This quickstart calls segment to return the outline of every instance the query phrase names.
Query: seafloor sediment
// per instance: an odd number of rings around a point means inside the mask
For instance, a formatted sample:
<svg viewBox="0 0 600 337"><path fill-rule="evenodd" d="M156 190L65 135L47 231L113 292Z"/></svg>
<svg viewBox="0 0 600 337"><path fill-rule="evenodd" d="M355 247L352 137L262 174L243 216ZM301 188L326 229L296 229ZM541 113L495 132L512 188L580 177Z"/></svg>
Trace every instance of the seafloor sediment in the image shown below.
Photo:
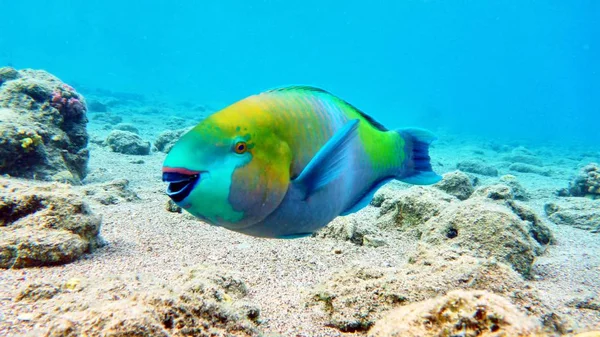
<svg viewBox="0 0 600 337"><path fill-rule="evenodd" d="M541 145L519 142L506 143L441 134L431 150L434 170L445 175L442 184L418 188L393 181L379 191L371 205L354 215L339 218L313 237L293 240L258 239L207 225L169 205L161 178L161 163L175 138L212 111L207 107L190 104L169 104L147 101L140 96L106 92L86 93L90 157L87 172L81 186L4 177L1 182L0 257L6 264L0 274L0 336L98 336L111 335L190 336L493 336L502 332L509 336L569 336L600 328L600 204L594 170L589 164L600 161L599 149L583 145L560 148L560 144ZM97 238L97 220L102 218Z"/></svg>

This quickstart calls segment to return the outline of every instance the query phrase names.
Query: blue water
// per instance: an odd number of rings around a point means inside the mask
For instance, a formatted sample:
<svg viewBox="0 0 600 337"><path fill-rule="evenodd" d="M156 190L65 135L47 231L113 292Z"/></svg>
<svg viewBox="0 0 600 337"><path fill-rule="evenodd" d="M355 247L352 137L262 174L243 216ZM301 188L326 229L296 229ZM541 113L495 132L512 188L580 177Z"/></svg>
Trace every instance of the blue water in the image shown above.
<svg viewBox="0 0 600 337"><path fill-rule="evenodd" d="M390 127L414 125L465 135L505 141L527 139L535 142L600 144L600 2L595 0L499 1L316 1L157 1L0 0L0 65L48 70L76 87L100 88L162 96L175 101L185 100L222 106L266 89L287 84L309 84L324 88L342 97Z"/></svg>

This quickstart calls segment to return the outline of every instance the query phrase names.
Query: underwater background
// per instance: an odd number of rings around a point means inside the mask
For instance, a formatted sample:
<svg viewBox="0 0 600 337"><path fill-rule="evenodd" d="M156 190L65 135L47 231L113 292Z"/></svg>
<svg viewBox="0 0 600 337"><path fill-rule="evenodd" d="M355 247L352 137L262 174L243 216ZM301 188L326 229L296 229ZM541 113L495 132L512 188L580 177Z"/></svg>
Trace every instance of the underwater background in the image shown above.
<svg viewBox="0 0 600 337"><path fill-rule="evenodd" d="M600 337L600 23L600 1L432 1L130 1L0 0L0 336L162 336L326 337L455 336ZM423 187L396 180L384 184L354 214L340 215L308 237L286 240L257 237L210 225L174 199L193 190L206 172L187 171L188 153L201 153L201 145L183 140L199 122L202 130L214 120L206 117L247 96L291 84L321 87L365 112L389 129L414 126L429 129L439 136L426 151L426 133L410 131L418 146L411 149L416 168L443 176L441 181ZM271 198L275 194L241 194L226 184L209 191L228 197L220 204L201 193L186 200L201 200L217 211L234 206L237 199L254 202ZM296 159L334 126L291 125L290 138L300 144ZM378 159L403 155L369 132L365 138ZM268 175L268 182L278 181L274 163L284 158L273 158L242 183ZM289 229L312 221L311 214L290 212ZM342 191L345 197L369 180L357 175ZM343 173L361 173L369 162L352 157L359 166L348 166ZM205 158L222 172L227 167L217 154ZM331 207L335 199L312 200L313 209ZM297 88L277 91L307 95L318 90ZM249 150L253 144L235 141L234 152ZM168 157L185 160L173 171ZM313 137L301 130L327 130ZM339 157L305 155L306 159ZM229 111L246 111L243 104ZM226 122L239 122L236 114Z"/></svg>
<svg viewBox="0 0 600 337"><path fill-rule="evenodd" d="M70 1L60 0L17 1L1 0L2 14L0 25L0 64L23 68L45 69L84 92L86 87L138 93L170 100L211 103L214 108L220 108L249 95L282 85L305 84L324 88L345 99L390 127L419 126L432 129L441 128L455 134L547 144L591 144L600 141L599 61L600 5L597 1L371 1L214 1Z"/></svg>

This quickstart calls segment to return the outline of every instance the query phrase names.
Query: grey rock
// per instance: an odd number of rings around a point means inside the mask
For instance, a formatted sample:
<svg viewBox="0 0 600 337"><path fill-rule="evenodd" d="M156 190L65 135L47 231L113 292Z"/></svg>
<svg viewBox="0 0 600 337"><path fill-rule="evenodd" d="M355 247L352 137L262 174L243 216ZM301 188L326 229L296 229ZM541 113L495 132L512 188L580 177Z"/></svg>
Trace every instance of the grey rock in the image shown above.
<svg viewBox="0 0 600 337"><path fill-rule="evenodd" d="M105 142L114 152L133 155L148 155L150 152L151 143L147 141L145 141L140 137L134 133L126 131L115 130L110 133Z"/></svg>
<svg viewBox="0 0 600 337"><path fill-rule="evenodd" d="M175 130L167 130L161 133L157 138L154 143L155 147L161 152L168 153L180 137L191 129L191 127Z"/></svg>
<svg viewBox="0 0 600 337"><path fill-rule="evenodd" d="M493 184L495 185L484 186L480 187L473 192L472 197L483 197L495 200L510 200L514 198L513 190L509 186L502 184Z"/></svg>
<svg viewBox="0 0 600 337"><path fill-rule="evenodd" d="M545 176L549 176L553 173L550 169L544 168L538 166L522 163L514 163L509 166L509 170L516 172L527 173L531 173L540 175Z"/></svg>
<svg viewBox="0 0 600 337"><path fill-rule="evenodd" d="M133 125L128 123L120 123L116 125L115 124L114 129L117 130L126 131L131 132L137 134L139 134L139 130Z"/></svg>
<svg viewBox="0 0 600 337"><path fill-rule="evenodd" d="M433 186L442 190L451 195L455 196L460 200L464 200L468 199L474 190L473 185L470 178L464 173L460 171L454 171L443 175L443 180Z"/></svg>
<svg viewBox="0 0 600 337"><path fill-rule="evenodd" d="M552 202L545 204L544 209L549 219L553 222L560 225L566 225L590 231L594 233L600 233L600 200L593 200L584 198L568 197L560 200L556 202Z"/></svg>
<svg viewBox="0 0 600 337"><path fill-rule="evenodd" d="M483 175L490 176L498 176L498 171L496 168L486 164L484 162L477 160L465 160L457 163L457 168L462 171Z"/></svg>
<svg viewBox="0 0 600 337"><path fill-rule="evenodd" d="M72 261L102 245L103 241L99 236L101 219L93 214L81 197L66 185L49 185L29 186L23 183L5 179L0 179L0 235L0 268L20 268L62 264L68 263Z"/></svg>

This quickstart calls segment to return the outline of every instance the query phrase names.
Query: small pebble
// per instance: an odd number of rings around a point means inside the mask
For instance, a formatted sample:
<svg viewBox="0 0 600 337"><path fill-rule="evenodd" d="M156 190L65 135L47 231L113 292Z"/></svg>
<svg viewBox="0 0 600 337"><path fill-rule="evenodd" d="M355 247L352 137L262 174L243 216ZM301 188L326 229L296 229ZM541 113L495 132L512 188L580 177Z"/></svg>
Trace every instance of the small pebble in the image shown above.
<svg viewBox="0 0 600 337"><path fill-rule="evenodd" d="M32 321L34 318L34 314L32 313L25 313L18 315L17 318L20 321Z"/></svg>

